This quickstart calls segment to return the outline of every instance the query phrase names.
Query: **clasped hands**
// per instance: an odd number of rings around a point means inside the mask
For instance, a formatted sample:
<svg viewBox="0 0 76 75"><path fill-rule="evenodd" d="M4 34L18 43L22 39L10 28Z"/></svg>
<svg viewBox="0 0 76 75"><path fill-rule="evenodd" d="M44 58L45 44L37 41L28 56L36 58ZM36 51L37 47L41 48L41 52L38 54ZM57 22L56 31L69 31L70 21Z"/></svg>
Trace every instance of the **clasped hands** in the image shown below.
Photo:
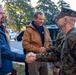
<svg viewBox="0 0 76 75"><path fill-rule="evenodd" d="M26 56L25 62L30 63L31 63L36 60L36 54L32 52L29 52ZM41 47L39 51L41 51L38 53L42 53L46 52L46 49L43 47Z"/></svg>
<svg viewBox="0 0 76 75"><path fill-rule="evenodd" d="M30 63L31 63L36 60L36 54L32 53L34 52L29 52L26 56L25 62Z"/></svg>

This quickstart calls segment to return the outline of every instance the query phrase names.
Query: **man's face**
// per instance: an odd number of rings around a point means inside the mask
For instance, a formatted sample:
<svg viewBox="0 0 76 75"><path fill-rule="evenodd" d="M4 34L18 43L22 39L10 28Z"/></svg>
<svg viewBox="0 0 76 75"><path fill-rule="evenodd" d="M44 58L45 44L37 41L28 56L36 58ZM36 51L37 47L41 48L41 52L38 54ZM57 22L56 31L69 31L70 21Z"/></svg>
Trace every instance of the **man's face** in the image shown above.
<svg viewBox="0 0 76 75"><path fill-rule="evenodd" d="M44 21L44 16L39 14L38 14L37 18L34 18L34 21L36 25L41 26L42 26L42 25Z"/></svg>
<svg viewBox="0 0 76 75"><path fill-rule="evenodd" d="M65 21L64 17L59 19L58 18L57 23L58 27L61 28L65 26Z"/></svg>
<svg viewBox="0 0 76 75"><path fill-rule="evenodd" d="M2 7L0 7L0 24L4 23L5 19L5 15L4 11Z"/></svg>

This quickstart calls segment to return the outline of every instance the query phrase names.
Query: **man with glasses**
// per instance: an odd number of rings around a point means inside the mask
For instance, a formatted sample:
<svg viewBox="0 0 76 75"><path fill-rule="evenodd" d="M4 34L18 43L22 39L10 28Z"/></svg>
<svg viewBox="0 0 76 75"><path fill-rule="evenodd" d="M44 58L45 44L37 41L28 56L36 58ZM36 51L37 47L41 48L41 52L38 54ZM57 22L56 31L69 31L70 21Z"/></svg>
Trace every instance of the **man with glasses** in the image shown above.
<svg viewBox="0 0 76 75"><path fill-rule="evenodd" d="M11 75L11 74L13 70L13 68L12 61L21 62L25 62L30 63L34 61L32 60L35 60L34 54L32 53L28 53L27 55L25 54L19 54L11 51L10 47L8 43L7 38L5 34L5 30L3 25L1 24L5 23L5 15L2 5L0 5L0 75ZM15 73L14 75L16 75Z"/></svg>

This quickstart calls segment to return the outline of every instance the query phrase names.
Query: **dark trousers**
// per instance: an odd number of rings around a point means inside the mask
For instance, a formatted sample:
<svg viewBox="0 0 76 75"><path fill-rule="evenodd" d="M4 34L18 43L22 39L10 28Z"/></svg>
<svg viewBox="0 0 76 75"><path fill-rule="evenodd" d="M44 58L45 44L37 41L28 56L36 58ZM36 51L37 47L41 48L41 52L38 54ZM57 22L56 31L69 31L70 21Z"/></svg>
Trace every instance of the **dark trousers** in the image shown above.
<svg viewBox="0 0 76 75"><path fill-rule="evenodd" d="M25 61L25 75L29 75L28 69L28 65ZM24 54L26 54L26 50L24 48L23 50Z"/></svg>
<svg viewBox="0 0 76 75"><path fill-rule="evenodd" d="M25 61L25 75L29 75L28 69L28 65Z"/></svg>

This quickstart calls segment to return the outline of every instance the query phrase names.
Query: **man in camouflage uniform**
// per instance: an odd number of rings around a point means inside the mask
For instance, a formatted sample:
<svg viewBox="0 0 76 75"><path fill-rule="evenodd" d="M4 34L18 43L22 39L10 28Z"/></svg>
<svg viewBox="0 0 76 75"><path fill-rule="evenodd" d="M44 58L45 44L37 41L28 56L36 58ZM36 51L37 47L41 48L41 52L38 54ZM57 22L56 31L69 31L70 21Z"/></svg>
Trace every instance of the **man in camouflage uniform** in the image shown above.
<svg viewBox="0 0 76 75"><path fill-rule="evenodd" d="M65 36L65 34L60 30L57 36L56 40L55 47L57 47L61 45L61 42ZM58 61L59 62L54 62L54 66L55 66L53 70L53 74L55 75L59 75L59 69L60 71L59 65L60 67L60 62ZM62 48L58 49L61 50L61 49Z"/></svg>
<svg viewBox="0 0 76 75"><path fill-rule="evenodd" d="M54 62L60 61L58 62L60 62L60 66L58 66L60 69L60 75L76 75L76 29L74 27L76 20L76 11L70 10L72 9L63 8L62 9L59 15L60 15L61 19L60 17L57 22L59 28L64 32L65 36L63 40L62 40L60 45L57 47L53 48L52 47L50 51L45 53L39 54L36 55L36 60L39 61Z"/></svg>
<svg viewBox="0 0 76 75"><path fill-rule="evenodd" d="M61 42L61 39L62 41L65 36L64 31L63 33L60 29L59 32L57 35L55 46L56 47L60 46ZM60 62L58 61L59 62L54 62L54 66L55 66L53 70L53 74L55 75L59 75L59 69L60 71L59 65L60 67ZM61 18L60 15L56 15L55 19L54 17L55 22L57 22L59 18L60 19ZM62 48L58 49L61 50L61 49Z"/></svg>

